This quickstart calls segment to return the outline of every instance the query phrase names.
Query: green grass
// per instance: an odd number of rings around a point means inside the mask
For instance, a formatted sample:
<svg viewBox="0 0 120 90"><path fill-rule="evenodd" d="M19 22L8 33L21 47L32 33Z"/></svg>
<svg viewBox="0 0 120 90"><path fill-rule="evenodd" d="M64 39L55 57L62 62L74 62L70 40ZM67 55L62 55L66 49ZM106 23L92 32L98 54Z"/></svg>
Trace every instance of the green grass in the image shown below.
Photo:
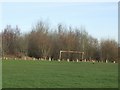
<svg viewBox="0 0 120 90"><path fill-rule="evenodd" d="M2 64L3 66L3 88L117 88L118 86L118 64L110 63L97 63L93 64L89 62L67 62L63 61L63 62L54 61L48 62L50 61L37 61L11 60L3 60Z"/></svg>

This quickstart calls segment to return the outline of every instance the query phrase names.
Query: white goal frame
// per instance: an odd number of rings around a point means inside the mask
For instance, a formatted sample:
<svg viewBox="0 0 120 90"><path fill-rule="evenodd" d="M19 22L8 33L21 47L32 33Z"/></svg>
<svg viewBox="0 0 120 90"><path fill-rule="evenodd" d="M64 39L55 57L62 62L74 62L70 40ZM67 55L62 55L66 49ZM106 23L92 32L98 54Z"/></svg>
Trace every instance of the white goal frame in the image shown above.
<svg viewBox="0 0 120 90"><path fill-rule="evenodd" d="M72 51L60 50L59 58L61 61L62 57L61 59L62 53L72 53L81 54L82 55L82 59L83 61L84 52L76 51Z"/></svg>

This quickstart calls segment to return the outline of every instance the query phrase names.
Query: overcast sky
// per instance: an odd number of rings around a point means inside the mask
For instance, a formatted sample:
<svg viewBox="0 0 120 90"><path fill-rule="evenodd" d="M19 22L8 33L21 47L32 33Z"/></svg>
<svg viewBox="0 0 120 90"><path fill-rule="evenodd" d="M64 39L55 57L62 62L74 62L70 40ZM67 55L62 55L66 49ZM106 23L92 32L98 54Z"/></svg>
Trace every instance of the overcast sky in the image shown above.
<svg viewBox="0 0 120 90"><path fill-rule="evenodd" d="M58 23L62 23L69 26L70 25L72 25L74 27L80 27L81 25L85 27L87 32L94 37L99 39L104 38L108 38L118 40L118 4L114 2L104 3L106 2L99 3L91 2L87 3L83 3L79 2L75 3L70 2L68 3L63 2L61 3L53 2L55 3L44 3L40 2L32 3L29 2L25 3L26 2L22 3L8 2L10 3L2 3L2 27L1 27L2 29L6 27L5 26L9 24L13 26L11 27L15 27L17 24L21 30L22 33L31 31L32 26L34 26L37 21L41 20L41 19L50 23L50 26L53 27L57 25Z"/></svg>

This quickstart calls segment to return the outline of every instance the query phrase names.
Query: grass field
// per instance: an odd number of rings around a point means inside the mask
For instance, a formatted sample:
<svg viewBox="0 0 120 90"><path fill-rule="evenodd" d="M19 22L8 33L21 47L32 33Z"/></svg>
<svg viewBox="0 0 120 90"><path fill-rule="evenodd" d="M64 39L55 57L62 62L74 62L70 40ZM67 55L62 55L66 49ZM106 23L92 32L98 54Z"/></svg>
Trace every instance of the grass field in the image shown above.
<svg viewBox="0 0 120 90"><path fill-rule="evenodd" d="M118 64L110 63L97 63L93 64L89 62L68 62L64 61L62 62L54 61L48 62L50 61L37 61L13 60L3 60L2 64L3 66L3 88L117 88L118 86Z"/></svg>

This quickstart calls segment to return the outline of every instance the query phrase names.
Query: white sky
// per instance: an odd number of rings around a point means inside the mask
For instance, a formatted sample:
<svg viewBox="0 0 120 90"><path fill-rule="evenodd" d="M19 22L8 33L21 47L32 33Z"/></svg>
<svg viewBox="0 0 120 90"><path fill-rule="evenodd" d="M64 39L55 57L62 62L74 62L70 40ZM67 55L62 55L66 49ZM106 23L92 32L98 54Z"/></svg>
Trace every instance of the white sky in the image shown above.
<svg viewBox="0 0 120 90"><path fill-rule="evenodd" d="M48 0L6 0L0 2L6 2L8 3L0 3L1 4L2 4L2 9L1 7L0 10L1 14L0 15L0 20L1 18L0 24L0 28L2 28L2 29L8 24L12 25L13 27L17 25L18 25L22 32L25 32L30 31L32 25L34 25L37 21L41 19L44 20L49 20L47 21L51 23L51 26L53 26L59 23L63 23L63 24L75 26L79 27L82 26L80 25L85 26L87 32L94 37L99 38L97 39L106 38L111 38L117 40L118 40L118 8L117 3L118 5L118 0L73 0L49 0L49 3ZM82 2L90 2L88 3L80 3ZM16 2L23 2L21 3L14 3ZM103 2L101 3L94 3L96 2ZM41 2L45 2L46 3L41 3ZM55 3L50 3L50 2L54 2ZM77 2L78 3L73 3L73 2ZM24 2L28 2L28 3L24 3ZM40 3L37 3L34 2L39 2ZM33 2L35 3L29 3L32 2Z"/></svg>

